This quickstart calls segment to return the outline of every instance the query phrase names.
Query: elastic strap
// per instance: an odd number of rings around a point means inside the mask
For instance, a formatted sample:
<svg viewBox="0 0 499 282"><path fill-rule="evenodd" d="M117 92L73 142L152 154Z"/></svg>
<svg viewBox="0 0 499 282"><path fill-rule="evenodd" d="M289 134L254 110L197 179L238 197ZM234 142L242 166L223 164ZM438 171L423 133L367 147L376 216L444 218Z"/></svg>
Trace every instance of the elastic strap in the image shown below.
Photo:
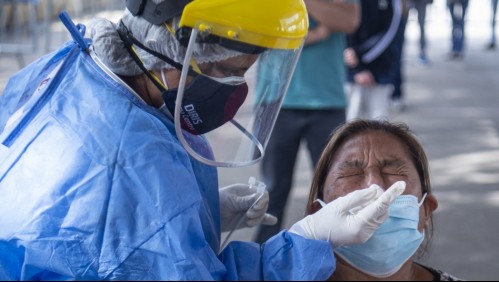
<svg viewBox="0 0 499 282"><path fill-rule="evenodd" d="M176 62L162 54L148 48L135 38L122 21L120 21L119 26L117 30L128 51L130 52L132 46L135 45L152 55L153 55L171 65L177 69L177 70L181 71L183 67L181 64ZM199 74L190 68L189 69L189 75L196 77ZM145 68L139 58L138 63L135 57L134 59L141 69L144 70ZM133 58L135 56L130 53ZM137 58L139 57L135 54ZM147 70L143 72L147 72Z"/></svg>
<svg viewBox="0 0 499 282"><path fill-rule="evenodd" d="M143 72L144 74L148 76L153 83L159 89L164 90L164 86L156 79L152 76L150 72L146 69L141 60L138 56L134 48L132 39L130 41L130 37L134 39L135 39L126 28L122 22L121 20L120 22L120 26L117 30L118 33L125 46L125 47L132 58L139 67ZM166 59L170 60L169 58ZM170 62L166 62L169 63L170 65Z"/></svg>

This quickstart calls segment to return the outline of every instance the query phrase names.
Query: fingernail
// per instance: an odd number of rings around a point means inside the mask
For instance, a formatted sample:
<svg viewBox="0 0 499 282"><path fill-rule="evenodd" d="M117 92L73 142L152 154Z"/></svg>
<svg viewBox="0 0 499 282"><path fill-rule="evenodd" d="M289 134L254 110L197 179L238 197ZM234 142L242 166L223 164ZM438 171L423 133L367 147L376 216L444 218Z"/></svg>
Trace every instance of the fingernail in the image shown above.
<svg viewBox="0 0 499 282"><path fill-rule="evenodd" d="M406 182L404 181L399 181L395 183L397 186L397 190L405 190L406 184Z"/></svg>
<svg viewBox="0 0 499 282"><path fill-rule="evenodd" d="M372 184L372 185L368 187L373 190L372 194L373 192L378 198L382 193L383 195L384 190L380 186L376 184Z"/></svg>
<svg viewBox="0 0 499 282"><path fill-rule="evenodd" d="M406 185L405 181L399 181L395 183L392 186L395 193L400 195L401 194L405 191Z"/></svg>

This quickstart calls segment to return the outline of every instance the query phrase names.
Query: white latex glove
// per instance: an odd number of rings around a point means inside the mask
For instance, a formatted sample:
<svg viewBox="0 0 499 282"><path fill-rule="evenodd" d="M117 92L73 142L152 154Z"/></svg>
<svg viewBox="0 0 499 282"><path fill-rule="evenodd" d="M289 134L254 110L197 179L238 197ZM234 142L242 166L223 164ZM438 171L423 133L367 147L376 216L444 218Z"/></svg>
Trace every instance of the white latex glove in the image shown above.
<svg viewBox="0 0 499 282"><path fill-rule="evenodd" d="M252 179L250 177L250 184L235 184L224 187L219 190L221 219L221 228L222 232L230 231L241 228L248 227L252 227L259 224L269 225L273 225L277 223L277 218L271 215L266 213L268 208L269 196L264 184L260 182L259 184L264 186L257 187L251 183Z"/></svg>
<svg viewBox="0 0 499 282"><path fill-rule="evenodd" d="M385 191L377 185L372 185L368 188L352 192L329 203L313 214L307 216L293 225L289 231L302 236L306 238L329 241L332 245L335 248L345 245L363 243L369 239L377 228L388 218L389 207L396 197L400 195L404 192L406 184L403 180L393 184L390 188Z"/></svg>

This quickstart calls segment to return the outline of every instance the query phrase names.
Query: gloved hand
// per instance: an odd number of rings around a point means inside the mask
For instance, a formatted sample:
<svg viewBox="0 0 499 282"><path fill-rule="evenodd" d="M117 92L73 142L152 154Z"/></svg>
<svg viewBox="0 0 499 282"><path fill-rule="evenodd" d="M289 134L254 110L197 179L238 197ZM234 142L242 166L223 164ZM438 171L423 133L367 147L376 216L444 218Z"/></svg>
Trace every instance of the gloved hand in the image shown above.
<svg viewBox="0 0 499 282"><path fill-rule="evenodd" d="M400 195L404 192L406 184L404 181L398 181L385 191L377 185L372 185L368 188L352 192L329 203L313 214L307 216L293 225L289 231L307 238L312 239L325 240L330 242L334 248L351 244L361 244L368 240L374 232L388 217L389 207L396 197Z"/></svg>
<svg viewBox="0 0 499 282"><path fill-rule="evenodd" d="M277 223L277 218L271 215L266 213L268 207L269 197L268 193L265 189L265 187L259 191L254 185L244 184L234 184L219 189L221 220L221 228L222 232L230 231L236 229L247 227L252 227L259 224L269 225L273 225Z"/></svg>

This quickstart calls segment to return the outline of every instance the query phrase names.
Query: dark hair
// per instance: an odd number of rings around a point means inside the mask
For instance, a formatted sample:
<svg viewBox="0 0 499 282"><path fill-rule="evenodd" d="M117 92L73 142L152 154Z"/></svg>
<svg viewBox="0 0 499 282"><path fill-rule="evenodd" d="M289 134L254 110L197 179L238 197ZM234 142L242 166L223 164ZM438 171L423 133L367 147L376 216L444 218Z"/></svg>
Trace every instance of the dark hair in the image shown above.
<svg viewBox="0 0 499 282"><path fill-rule="evenodd" d="M372 120L358 119L346 123L335 129L323 151L316 167L312 183L306 210L307 215L313 213L312 203L317 199L323 199L323 193L324 185L335 156L340 147L347 141L353 137L365 132L380 131L390 134L398 139L405 144L418 173L422 189L422 193L431 193L431 188L428 159L422 145L413 132L408 127L405 123L396 123L383 120ZM421 254L425 252L431 244L431 239L433 236L433 218L430 216L430 226L425 229L425 240L426 242Z"/></svg>

